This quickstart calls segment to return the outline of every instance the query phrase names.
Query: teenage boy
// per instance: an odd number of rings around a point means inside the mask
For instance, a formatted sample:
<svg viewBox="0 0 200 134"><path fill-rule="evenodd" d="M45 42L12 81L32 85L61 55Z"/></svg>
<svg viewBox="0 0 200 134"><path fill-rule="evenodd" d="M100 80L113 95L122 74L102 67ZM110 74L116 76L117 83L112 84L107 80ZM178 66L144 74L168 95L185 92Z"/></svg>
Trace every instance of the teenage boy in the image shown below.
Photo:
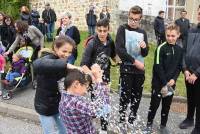
<svg viewBox="0 0 200 134"><path fill-rule="evenodd" d="M194 126L194 115L195 117L195 126L191 134L200 134L200 57L199 59L200 55L200 5L199 5L197 13L197 23L198 21L197 27L191 29L188 34L187 43L185 49L184 48L183 68L185 77L185 81L187 97L187 114L186 119L183 120L179 126L181 129L186 129L190 127Z"/></svg>
<svg viewBox="0 0 200 134"><path fill-rule="evenodd" d="M161 99L162 100L161 119L160 130L162 134L168 134L169 132L166 126L168 118L168 115L173 96L173 92L175 89L175 84L181 70L182 62L182 50L180 46L178 46L176 42L179 37L180 33L179 31L179 27L174 24L170 24L172 25L167 26L165 34L166 34L166 42L158 46L155 52L154 63L153 68L152 89L151 100L148 115L147 129L152 132L152 128L153 120L155 116L157 110L160 104Z"/></svg>
<svg viewBox="0 0 200 134"><path fill-rule="evenodd" d="M96 27L96 32L97 34L90 40L89 41L87 46L86 47L82 57L81 66L85 65L90 68L94 63L96 63L100 65L102 70L103 70L103 78L102 76L103 82L108 83L110 82L110 67L111 63L109 59L111 58L114 60L116 54L115 53L115 46L113 41L110 35L109 34L109 20L105 18L106 19L101 19L97 22ZM105 118L101 118L101 123L102 129L103 131L107 131L107 126L108 124L106 120L103 119ZM91 97L94 97L93 93Z"/></svg>
<svg viewBox="0 0 200 134"><path fill-rule="evenodd" d="M165 36L165 30L164 17L164 13L166 12L162 11L159 11L158 16L155 18L154 23L154 28L155 34L157 41L157 45L159 45L164 42L166 41Z"/></svg>
<svg viewBox="0 0 200 134"><path fill-rule="evenodd" d="M119 109L120 119L120 124L124 125L125 123L125 117L128 104L131 103L130 110L130 114L128 120L131 126L132 125L137 116L137 112L140 102L142 94L144 81L145 80L144 71L144 57L147 56L148 52L148 45L147 36L146 32L142 29L140 27L140 21L142 17L142 8L138 6L134 6L129 10L128 17L128 24L120 25L117 32L116 39L116 52L119 56L122 62L120 66L120 77L121 81L120 85L121 89Z"/></svg>

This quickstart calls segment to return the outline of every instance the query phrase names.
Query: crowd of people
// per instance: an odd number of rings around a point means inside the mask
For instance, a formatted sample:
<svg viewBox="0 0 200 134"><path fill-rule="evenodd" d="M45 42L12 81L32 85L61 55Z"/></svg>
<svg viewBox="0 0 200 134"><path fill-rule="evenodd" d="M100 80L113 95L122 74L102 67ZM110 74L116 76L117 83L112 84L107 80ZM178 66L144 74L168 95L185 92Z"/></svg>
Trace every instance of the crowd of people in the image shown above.
<svg viewBox="0 0 200 134"><path fill-rule="evenodd" d="M120 59L120 84L119 117L119 129L120 133L127 134L127 128L134 130L134 122L137 118L137 113L142 95L145 78L145 64L144 59L148 54L149 50L147 32L139 26L143 15L143 9L138 6L131 7L128 13L128 23L120 25L117 30L115 42L109 33L111 16L106 6L102 10L99 16L99 21L97 16L94 12L94 6L89 6L89 11L86 15L86 20L88 27L89 40L85 46L81 61L80 66L73 65L77 59L78 53L77 46L80 42L80 33L77 27L73 25L71 12L66 12L62 14L60 27L57 29L56 37L53 37L54 29L57 18L55 11L51 8L49 3L45 3L45 8L41 16L42 20L40 20L40 15L35 6L33 4L31 12L27 6L22 6L20 10L20 19L14 22L11 17L0 11L0 38L3 46L1 54L7 57L14 66L20 62L21 55L14 54L18 49L24 46L30 46L34 48L33 61L34 74L36 77L37 85L34 103L35 109L39 116L42 128L45 134L57 133L62 134L96 134L97 131L92 123L93 118L99 118L101 122L100 134L106 134L108 129L109 117L111 111L111 107L109 95L110 69L111 64L110 57L115 63L117 54ZM188 107L186 119L178 126L183 129L194 126L191 134L200 134L200 71L199 47L200 11L200 6L198 9L198 25L194 28L190 28L190 22L186 17L187 11L181 11L181 18L176 20L174 24L165 25L164 18L164 11L159 11L159 16L155 18L154 27L157 43L155 54L153 67L151 100L149 110L147 117L147 124L144 132L149 134L153 132L153 121L161 101L162 101L161 120L159 131L163 134L167 134L171 132L167 127L168 116L174 93L177 79L181 71L184 73L187 92L187 101ZM6 81L11 82L17 76L24 73L23 68L17 68L18 72L13 72L6 76ZM52 50L44 47L45 35L48 42L53 41ZM126 119L128 104L130 103L130 113ZM89 100L84 97L88 93L92 94ZM194 121L194 114L196 111L195 124ZM41 53L38 58L39 51Z"/></svg>

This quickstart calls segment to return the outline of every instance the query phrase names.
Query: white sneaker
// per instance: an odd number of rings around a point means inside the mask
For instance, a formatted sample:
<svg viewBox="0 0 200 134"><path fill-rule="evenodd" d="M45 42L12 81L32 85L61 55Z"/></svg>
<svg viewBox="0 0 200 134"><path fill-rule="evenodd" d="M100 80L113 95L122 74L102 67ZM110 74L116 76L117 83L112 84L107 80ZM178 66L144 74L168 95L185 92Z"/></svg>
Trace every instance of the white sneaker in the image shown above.
<svg viewBox="0 0 200 134"><path fill-rule="evenodd" d="M103 130L101 130L100 129L99 134L107 134L107 131Z"/></svg>

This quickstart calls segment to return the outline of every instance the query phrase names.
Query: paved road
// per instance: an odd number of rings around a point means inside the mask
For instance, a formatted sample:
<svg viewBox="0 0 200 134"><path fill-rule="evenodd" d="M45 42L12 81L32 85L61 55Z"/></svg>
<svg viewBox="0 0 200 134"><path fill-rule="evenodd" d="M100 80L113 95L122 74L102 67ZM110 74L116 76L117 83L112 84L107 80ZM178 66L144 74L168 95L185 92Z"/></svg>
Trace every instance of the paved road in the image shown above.
<svg viewBox="0 0 200 134"><path fill-rule="evenodd" d="M13 117L9 117L4 115L0 115L0 134L42 134L42 130L40 126L41 125L39 125L27 120L18 119Z"/></svg>
<svg viewBox="0 0 200 134"><path fill-rule="evenodd" d="M8 103L24 107L33 109L34 108L33 103L35 92L35 90L29 88L22 91L18 91L14 94L13 99L9 100L0 100L2 102ZM181 130L178 128L178 124L185 118L185 114L184 113L180 113L170 112L169 116L168 125L169 129L170 129L172 134L190 134L191 130L192 129L186 130ZM146 123L146 119L149 105L150 99L148 98L142 98L142 99L138 113L139 116L137 117L139 118L138 125L136 125L136 129L138 129L138 134L142 134L142 132L140 130L144 129L144 127ZM113 94L111 98L112 102L112 107L113 109L110 120L111 120L110 128L113 130L116 130L116 128L118 120L118 101L119 99L117 94ZM155 130L159 125L160 121L160 108L157 113L156 118L154 122L155 125L154 126ZM19 132L21 131L20 129L24 129L19 126Z"/></svg>

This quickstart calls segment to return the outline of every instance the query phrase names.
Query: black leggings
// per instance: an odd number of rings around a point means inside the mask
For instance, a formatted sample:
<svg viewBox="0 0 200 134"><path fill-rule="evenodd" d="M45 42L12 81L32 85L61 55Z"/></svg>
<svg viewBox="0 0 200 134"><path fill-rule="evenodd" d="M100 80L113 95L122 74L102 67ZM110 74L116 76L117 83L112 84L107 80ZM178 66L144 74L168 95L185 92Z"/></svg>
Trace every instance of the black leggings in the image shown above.
<svg viewBox="0 0 200 134"><path fill-rule="evenodd" d="M190 119L194 119L194 113L196 109L196 115L195 126L196 128L200 128L200 80L199 78L195 81L194 85L192 84L188 84L190 83L186 82L187 96L187 118Z"/></svg>
<svg viewBox="0 0 200 134"><path fill-rule="evenodd" d="M121 85L120 102L119 107L120 121L121 123L125 121L125 117L128 104L131 103L130 110L131 110L128 121L129 121L129 123L133 124L134 120L136 119L137 113L142 95L144 79L145 79L144 74L121 74L120 79L121 77Z"/></svg>
<svg viewBox="0 0 200 134"><path fill-rule="evenodd" d="M151 125L153 124L153 120L156 114L156 112L160 104L161 99L162 99L162 103L161 116L161 124L162 126L166 126L167 120L168 120L168 116L170 108L170 106L172 102L173 95L165 97L166 98L162 98L161 94L157 92L161 90L153 90L152 92L150 106L149 108L148 119L147 125Z"/></svg>

